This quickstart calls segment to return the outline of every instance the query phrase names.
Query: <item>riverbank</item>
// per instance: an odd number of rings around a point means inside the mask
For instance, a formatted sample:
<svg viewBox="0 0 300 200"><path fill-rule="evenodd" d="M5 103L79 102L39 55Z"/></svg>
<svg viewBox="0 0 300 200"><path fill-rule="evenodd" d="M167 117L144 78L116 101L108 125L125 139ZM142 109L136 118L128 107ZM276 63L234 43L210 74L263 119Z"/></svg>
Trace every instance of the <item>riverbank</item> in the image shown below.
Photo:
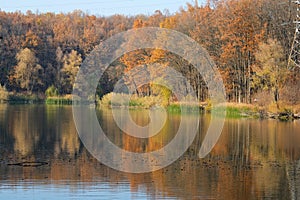
<svg viewBox="0 0 300 200"><path fill-rule="evenodd" d="M226 109L224 105L218 106L214 108L208 103L204 102L199 103L197 110L193 104L193 106L189 105L181 105L185 110L192 111L199 110L200 112L209 113L213 111L218 115L218 111L222 111L226 110L226 118L247 118L268 119L276 119L281 121L285 121L300 120L300 105L290 106L278 106L278 108L274 109L274 105L265 106L259 106L251 104L235 103L226 103ZM170 112L180 112L181 107L179 103L172 103L166 108Z"/></svg>
<svg viewBox="0 0 300 200"><path fill-rule="evenodd" d="M71 105L72 103L72 95L65 95L59 96L45 97L45 95L41 94L23 94L17 93L19 94L9 94L4 97L6 98L0 98L0 103L19 104L30 104L43 103L51 105Z"/></svg>
<svg viewBox="0 0 300 200"><path fill-rule="evenodd" d="M227 116L246 117L250 118L271 119L277 119L282 121L286 121L300 119L300 105L286 105L282 103L275 104L275 103L265 106L261 106L253 104L245 104L231 103L227 103L226 109L227 113Z"/></svg>
<svg viewBox="0 0 300 200"><path fill-rule="evenodd" d="M167 103L164 99L157 96L151 96L139 97L135 95L130 96L125 94L119 94L115 95L112 101L112 93L106 95L100 100L96 100L97 107L130 107L130 109L155 109L161 107L165 107L168 112L173 113L179 113L184 112L193 113L197 112L204 113L208 113L212 112L212 108L217 114L219 107L224 108L224 105L213 109L210 102L189 103L172 101ZM269 119L275 119L283 121L300 120L300 104L296 105L285 105L284 103L272 104L266 106L262 106L253 104L233 103L226 103L226 117L231 118L246 118ZM19 104L29 104L44 103L48 105L72 105L72 95L46 97L42 95L33 95L15 94L13 95L8 95L6 99L2 99L0 103Z"/></svg>
<svg viewBox="0 0 300 200"><path fill-rule="evenodd" d="M185 101L181 102L171 101L165 102L165 99L155 96L137 97L139 96L135 95L130 96L125 94L115 94L109 93L97 102L100 106L109 107L129 107L132 109L144 109L155 108L159 106L165 107L169 111L167 112L178 113L182 112L181 108L188 112L197 112L208 113L212 112L212 109L218 114L218 110L223 111L225 110L220 108L226 107L226 117L231 118L247 118L270 119L277 119L282 121L286 121L300 119L300 105L287 105L281 102L277 103L272 103L269 105L263 106L255 104L233 103L226 103L226 105L222 105L215 108L212 108L212 105L210 101L205 102L191 103L186 103L190 101Z"/></svg>
<svg viewBox="0 0 300 200"><path fill-rule="evenodd" d="M6 98L0 98L0 102L2 103L17 104L31 104L40 103L44 103L45 99L43 96L34 94L30 95L20 94L8 94L4 97Z"/></svg>
<svg viewBox="0 0 300 200"><path fill-rule="evenodd" d="M71 105L73 101L72 99L72 95L63 95L65 96L60 96L48 97L45 99L45 103L49 105Z"/></svg>

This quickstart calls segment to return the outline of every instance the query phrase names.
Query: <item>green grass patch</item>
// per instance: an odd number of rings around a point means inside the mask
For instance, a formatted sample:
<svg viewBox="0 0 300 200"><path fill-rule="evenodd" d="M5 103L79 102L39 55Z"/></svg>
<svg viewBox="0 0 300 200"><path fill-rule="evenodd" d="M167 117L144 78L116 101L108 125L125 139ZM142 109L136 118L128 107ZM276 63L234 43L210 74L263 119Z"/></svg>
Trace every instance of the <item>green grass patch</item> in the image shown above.
<svg viewBox="0 0 300 200"><path fill-rule="evenodd" d="M197 113L201 112L199 113L204 113L204 107L200 106L200 104L189 104L179 103L177 102L175 103L176 102L172 103L168 106L167 107L167 111L171 113Z"/></svg>
<svg viewBox="0 0 300 200"><path fill-rule="evenodd" d="M224 113L224 109L226 112L226 117L229 118L239 118L248 117L255 118L259 117L259 112L258 108L250 104L239 104L229 103L226 105L226 109L225 110L225 106L217 106L212 108L210 112L211 112L217 115L222 115L220 114Z"/></svg>
<svg viewBox="0 0 300 200"><path fill-rule="evenodd" d="M180 105L178 104L172 104L167 107L168 112L176 113L180 113L181 111Z"/></svg>
<svg viewBox="0 0 300 200"><path fill-rule="evenodd" d="M239 108L235 107L226 107L226 117L231 118L239 118L243 117L243 113L242 115L243 111Z"/></svg>
<svg viewBox="0 0 300 200"><path fill-rule="evenodd" d="M71 95L67 95L65 96L49 97L46 99L45 103L49 105L71 105L72 103L72 99Z"/></svg>

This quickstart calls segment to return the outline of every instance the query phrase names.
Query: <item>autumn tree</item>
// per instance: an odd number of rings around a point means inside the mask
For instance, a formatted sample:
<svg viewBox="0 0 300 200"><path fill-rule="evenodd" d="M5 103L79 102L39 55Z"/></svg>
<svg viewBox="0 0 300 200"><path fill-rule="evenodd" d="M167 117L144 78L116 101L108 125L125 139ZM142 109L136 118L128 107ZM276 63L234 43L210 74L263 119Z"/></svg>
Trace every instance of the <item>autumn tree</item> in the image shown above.
<svg viewBox="0 0 300 200"><path fill-rule="evenodd" d="M259 89L253 87L252 81L253 75L257 72L254 66L262 67L260 62L256 59L254 54L258 49L258 44L262 42L267 43L268 38L275 38L283 48L284 62L287 62L292 42L295 27L293 23L296 10L291 0L207 0L206 6L188 4L173 14L163 13L158 10L151 15L141 15L131 16L115 15L107 17L93 15L77 10L70 13L34 13L29 11L25 13L0 11L0 85L5 85L8 91L28 90L20 86L20 81L16 79L15 67L19 62L15 57L21 50L27 48L35 53L36 61L42 68L44 74L40 84L33 86L32 92L44 91L52 85L59 89L59 93L70 93L72 82L69 70L61 69L67 65L66 58L72 50L76 50L77 54L83 59L101 42L115 34L123 31L145 27L160 27L175 30L190 36L206 49L218 67L223 77L227 95L227 100L238 102L250 102L251 96ZM169 52L154 48L152 49L141 49L130 52L115 62L112 66L119 66L106 71L101 82L101 95L113 90L113 85L120 76L137 66L146 65L156 63L174 68L186 77L201 101L207 98L207 89L199 72L191 65L183 59ZM137 91L143 95L151 94L151 84L144 86ZM133 33L131 42L142 42L147 39L142 36L136 37ZM294 71L288 76L299 77L299 71ZM168 37L160 36L156 42L161 43L160 38L167 41ZM30 82L28 91L32 87ZM281 98L286 94L281 93ZM180 45L174 41L174 45Z"/></svg>
<svg viewBox="0 0 300 200"><path fill-rule="evenodd" d="M68 54L66 54L63 58L63 66L61 70L61 93L65 94L69 94L72 93L73 84L74 84L76 76L82 61L81 55L77 53L77 51L73 50Z"/></svg>
<svg viewBox="0 0 300 200"><path fill-rule="evenodd" d="M26 33L25 40L22 45L25 48L32 48L37 47L40 43L41 42L39 37L30 29L30 30Z"/></svg>
<svg viewBox="0 0 300 200"><path fill-rule="evenodd" d="M59 46L56 50L56 74L54 86L59 89L57 90L60 91L61 91L61 85L60 83L62 82L61 78L61 74L62 66L64 62L64 56L62 51L60 47Z"/></svg>
<svg viewBox="0 0 300 200"><path fill-rule="evenodd" d="M255 4L252 0L228 0L220 2L217 7L218 25L221 36L221 48L222 52L220 56L220 66L227 88L232 88L231 92L229 100L233 100L237 102L250 102L250 98L251 92L250 87L251 83L251 65L254 64L254 52L256 51L258 44L262 39L264 35L264 26L260 23L258 15L260 2L259 0L255 0Z"/></svg>
<svg viewBox="0 0 300 200"><path fill-rule="evenodd" d="M288 59L294 35L295 24L293 23L296 19L295 20L297 9L295 5L294 7L294 2L290 0L259 0L261 1L259 9L261 11L257 12L261 26L266 26L266 30L267 38L273 38L280 42L285 54L286 59Z"/></svg>
<svg viewBox="0 0 300 200"><path fill-rule="evenodd" d="M15 71L14 78L21 88L27 90L27 92L32 93L34 89L35 90L40 89L38 87L42 85L43 85L42 79L43 73L43 68L38 64L38 60L36 57L34 52L27 48L25 48L20 51L16 56L16 58L18 62L17 66L15 67Z"/></svg>
<svg viewBox="0 0 300 200"><path fill-rule="evenodd" d="M274 101L278 103L279 97L279 91L284 85L288 73L287 66L284 61L285 57L283 48L278 41L272 39L268 39L267 43L260 43L258 50L255 54L255 58L257 59L259 66L255 68L255 74L253 79L255 88L260 88L274 93Z"/></svg>

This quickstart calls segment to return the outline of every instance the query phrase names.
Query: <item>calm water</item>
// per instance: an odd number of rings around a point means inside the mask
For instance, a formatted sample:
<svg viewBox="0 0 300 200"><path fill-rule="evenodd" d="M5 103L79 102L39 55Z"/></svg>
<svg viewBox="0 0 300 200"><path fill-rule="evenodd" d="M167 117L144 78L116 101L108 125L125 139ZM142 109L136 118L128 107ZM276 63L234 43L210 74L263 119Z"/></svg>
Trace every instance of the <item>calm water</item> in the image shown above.
<svg viewBox="0 0 300 200"><path fill-rule="evenodd" d="M68 106L59 107L55 106L33 105L0 105L0 199L75 199L79 198L98 199L256 199L295 199L300 198L300 121L288 122L281 122L273 120L231 119L226 120L221 137L211 153L204 159L198 159L197 154L210 121L210 116L203 115L200 120L199 133L192 145L180 159L171 165L161 170L144 174L133 174L118 172L103 165L91 156L81 143L77 135L72 116L72 108ZM121 132L116 126L109 110L98 111L98 116L100 123L110 139L119 146L129 151L140 152L147 152L161 148L173 139L180 121L180 117L177 113L169 115L166 125L157 136L149 139L135 139ZM131 115L137 124L145 125L149 122L147 111L132 111Z"/></svg>

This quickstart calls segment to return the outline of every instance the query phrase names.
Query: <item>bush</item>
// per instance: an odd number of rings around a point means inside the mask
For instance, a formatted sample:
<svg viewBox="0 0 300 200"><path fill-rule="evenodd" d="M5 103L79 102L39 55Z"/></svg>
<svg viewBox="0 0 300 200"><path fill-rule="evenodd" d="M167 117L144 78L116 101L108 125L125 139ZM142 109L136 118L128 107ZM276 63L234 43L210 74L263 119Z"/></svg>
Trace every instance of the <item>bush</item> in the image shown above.
<svg viewBox="0 0 300 200"><path fill-rule="evenodd" d="M45 94L47 98L50 97L54 97L59 95L58 90L55 86L51 85L50 88L49 86L45 92Z"/></svg>
<svg viewBox="0 0 300 200"><path fill-rule="evenodd" d="M117 93L109 93L105 95L102 98L99 103L103 106L122 106L139 107L148 109L149 108L155 105L162 105L162 101L163 102L161 98L157 96L152 96L138 97L137 95L133 95ZM112 100L113 97L113 102Z"/></svg>

